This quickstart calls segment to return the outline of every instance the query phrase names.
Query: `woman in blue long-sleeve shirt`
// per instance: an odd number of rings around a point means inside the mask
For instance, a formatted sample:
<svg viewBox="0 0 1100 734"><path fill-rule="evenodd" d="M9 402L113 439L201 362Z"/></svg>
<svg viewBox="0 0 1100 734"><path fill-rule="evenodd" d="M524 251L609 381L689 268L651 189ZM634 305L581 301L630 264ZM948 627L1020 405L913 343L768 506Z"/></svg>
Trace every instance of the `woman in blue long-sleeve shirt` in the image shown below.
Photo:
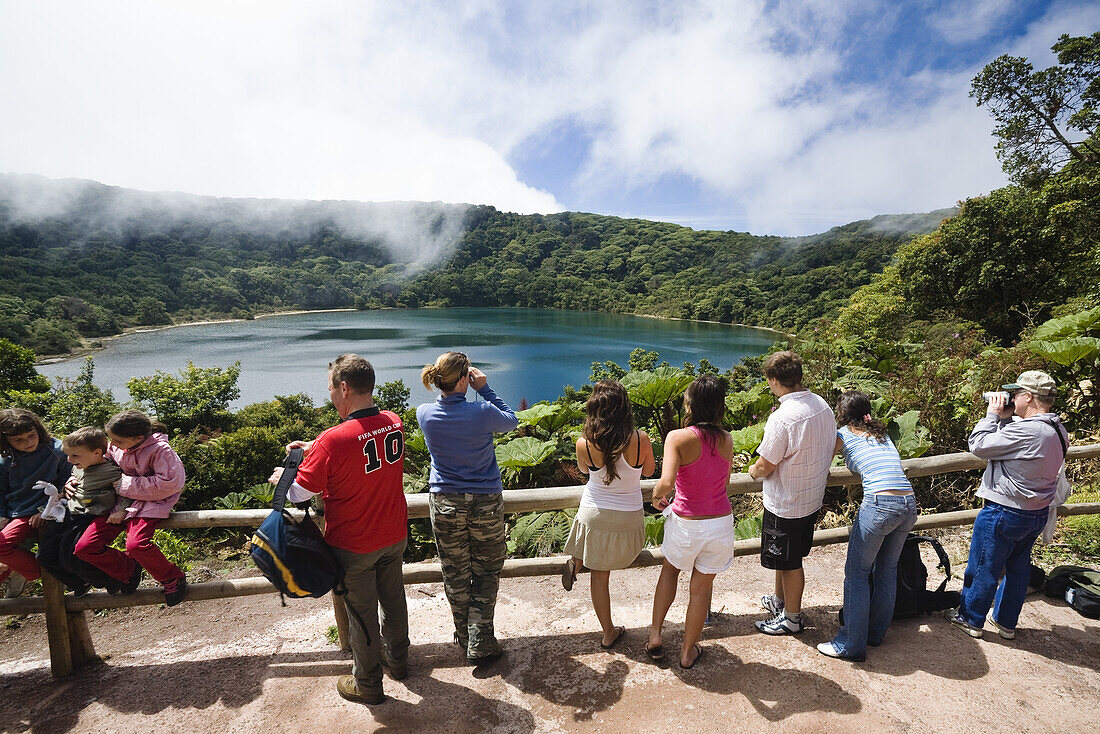
<svg viewBox="0 0 1100 734"><path fill-rule="evenodd" d="M485 374L472 366L463 353L447 352L422 370L421 377L426 389L438 388L442 393L436 401L418 406L416 415L431 455L429 510L444 580L445 591L450 604L456 628L455 639L473 666L500 658L502 650L494 631L493 619L500 574L506 554L502 483L493 445L493 434L514 430L519 422L511 408L489 388ZM471 385L485 402L467 402L466 393Z"/></svg>

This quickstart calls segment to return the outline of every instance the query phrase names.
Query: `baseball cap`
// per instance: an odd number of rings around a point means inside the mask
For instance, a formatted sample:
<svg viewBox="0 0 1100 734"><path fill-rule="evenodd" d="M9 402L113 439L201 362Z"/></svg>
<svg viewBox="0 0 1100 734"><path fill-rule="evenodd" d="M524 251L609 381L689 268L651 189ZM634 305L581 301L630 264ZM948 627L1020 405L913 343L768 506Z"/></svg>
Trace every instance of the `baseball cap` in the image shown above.
<svg viewBox="0 0 1100 734"><path fill-rule="evenodd" d="M1042 396L1047 396L1053 394L1056 384L1054 380L1051 376L1044 372L1036 370L1030 370L1021 374L1014 383L1002 385L1002 389L1007 390L1026 390L1034 394Z"/></svg>

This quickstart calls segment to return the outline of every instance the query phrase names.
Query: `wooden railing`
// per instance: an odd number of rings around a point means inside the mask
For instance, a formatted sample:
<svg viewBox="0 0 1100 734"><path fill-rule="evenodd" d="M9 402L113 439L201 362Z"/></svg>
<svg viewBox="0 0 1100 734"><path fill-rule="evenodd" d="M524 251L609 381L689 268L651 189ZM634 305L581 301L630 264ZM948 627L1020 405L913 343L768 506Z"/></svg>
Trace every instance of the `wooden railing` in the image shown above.
<svg viewBox="0 0 1100 734"><path fill-rule="evenodd" d="M0 615L45 613L53 674L61 677L96 657L85 615L85 611L161 604L165 600L161 588L143 588L126 597L96 591L79 599L64 594L64 585L43 571L43 596L0 600ZM505 490L504 511L509 514L576 508L579 504L582 486ZM159 527L166 529L232 527L258 527L270 510L207 510L173 512ZM277 590L263 576L189 584L187 602L272 593ZM987 462L969 453L959 453L903 460L904 473L911 478L984 468ZM508 578L553 575L561 572L563 557L521 558L506 560L501 576ZM949 527L971 523L978 513L977 509L919 516L914 530ZM403 573L405 584L440 582L443 576L438 562L405 563ZM727 488L730 495L761 492L761 482L741 473L732 475ZM847 542L850 528L842 527L816 531L813 544L817 546ZM409 519L428 517L427 494L406 495ZM828 486L858 485L860 478L844 468L831 468ZM1100 458L1100 444L1070 447L1066 461ZM1100 514L1100 503L1067 504L1058 509L1058 515ZM347 650L347 617L341 599L333 598L341 646ZM664 557L658 549L644 549L631 567L661 565ZM735 555L759 553L760 539L736 541ZM655 480L642 481L643 498L650 501Z"/></svg>

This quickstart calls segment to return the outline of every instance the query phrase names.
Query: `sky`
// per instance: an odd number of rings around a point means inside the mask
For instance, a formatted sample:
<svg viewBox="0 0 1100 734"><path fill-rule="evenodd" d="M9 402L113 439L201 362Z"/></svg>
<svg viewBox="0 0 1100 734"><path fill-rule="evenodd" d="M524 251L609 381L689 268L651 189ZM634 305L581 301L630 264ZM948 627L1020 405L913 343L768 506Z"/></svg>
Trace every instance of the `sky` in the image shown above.
<svg viewBox="0 0 1100 734"><path fill-rule="evenodd" d="M988 114L968 97L971 77L1002 53L1029 57L1039 69L1055 62L1050 47L1062 33L1085 35L1100 29L1100 3L1071 0L971 0L964 2L877 0L472 1L150 2L0 0L0 172L92 179L111 185L224 196L380 201L413 200L481 204L523 213L569 210L670 221L697 228L799 236L878 214L929 211L1004 185Z"/></svg>

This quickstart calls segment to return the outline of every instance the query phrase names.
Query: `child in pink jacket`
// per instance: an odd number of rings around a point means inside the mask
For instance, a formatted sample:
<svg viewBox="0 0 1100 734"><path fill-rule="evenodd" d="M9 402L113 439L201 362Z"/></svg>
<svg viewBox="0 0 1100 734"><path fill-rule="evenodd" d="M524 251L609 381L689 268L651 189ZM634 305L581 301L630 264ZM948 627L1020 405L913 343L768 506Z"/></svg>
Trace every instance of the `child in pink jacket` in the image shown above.
<svg viewBox="0 0 1100 734"><path fill-rule="evenodd" d="M166 519L179 498L185 482L185 472L181 460L171 447L165 434L154 430L154 424L143 412L129 409L113 416L104 427L110 439L108 455L121 469L123 474L117 487L117 495L134 500L120 521L117 514L100 516L94 520L76 544L74 554L122 583L122 594L133 593L140 582L143 567L164 587L166 604L171 607L181 602L188 591L184 572L168 560L152 540L159 521ZM125 554L109 546L124 529L127 533Z"/></svg>

